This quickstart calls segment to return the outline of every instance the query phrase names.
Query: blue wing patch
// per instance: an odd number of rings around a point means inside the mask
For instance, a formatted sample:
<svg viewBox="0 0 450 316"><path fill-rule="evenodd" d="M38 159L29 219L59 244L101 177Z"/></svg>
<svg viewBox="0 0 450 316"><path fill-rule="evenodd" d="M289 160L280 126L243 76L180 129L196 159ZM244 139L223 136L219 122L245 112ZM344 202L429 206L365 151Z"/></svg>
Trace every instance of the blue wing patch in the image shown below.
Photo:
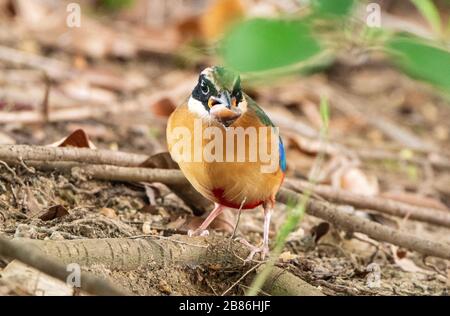
<svg viewBox="0 0 450 316"><path fill-rule="evenodd" d="M281 170L284 172L286 171L286 159L284 147L281 137L279 137L279 154L280 162L279 162Z"/></svg>
<svg viewBox="0 0 450 316"><path fill-rule="evenodd" d="M249 107L255 112L259 119L263 124L267 126L271 126L275 128L275 126L273 123L264 111L258 106L256 102L251 99L248 95L245 95ZM284 146L281 138L279 135L279 160L280 158L279 164L282 171L285 172L286 170L286 158Z"/></svg>

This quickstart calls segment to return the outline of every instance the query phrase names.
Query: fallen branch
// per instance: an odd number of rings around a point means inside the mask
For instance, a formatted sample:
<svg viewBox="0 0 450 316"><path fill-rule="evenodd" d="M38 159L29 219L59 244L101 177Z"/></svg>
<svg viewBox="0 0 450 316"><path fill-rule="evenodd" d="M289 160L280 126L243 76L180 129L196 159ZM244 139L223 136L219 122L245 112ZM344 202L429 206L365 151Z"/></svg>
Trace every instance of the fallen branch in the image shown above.
<svg viewBox="0 0 450 316"><path fill-rule="evenodd" d="M218 236L205 238L201 237L191 237L176 235L171 237L161 239L157 237L145 239L125 239L121 238L107 239L91 239L58 241L21 239L14 241L15 245L31 246L44 252L50 257L56 259L63 264L67 264L75 262L83 266L103 265L113 270L129 271L144 267L159 268L166 268L172 265L190 266L194 265L219 266L224 270L242 268L243 262L240 257L245 258L248 253L248 249L238 242L233 242L229 250L229 240ZM273 270L271 276L264 286L265 291L274 295L278 294L303 296L308 295L323 295L318 289L287 271L278 268Z"/></svg>
<svg viewBox="0 0 450 316"><path fill-rule="evenodd" d="M11 241L0 236L0 256L18 260L26 264L60 280L66 282L69 273L65 267L67 266L53 260L42 253L42 251L22 242ZM97 295L126 295L126 292L117 288L105 280L90 274L82 272L80 288L89 293Z"/></svg>
<svg viewBox="0 0 450 316"><path fill-rule="evenodd" d="M356 216L350 215L343 210L341 206L334 206L328 202L324 202L311 199L308 204L306 212L310 215L323 219L335 225L348 232L359 232L365 234L370 237L377 240L387 242L411 250L413 250L425 255L438 257L446 259L450 259L450 244L441 242L436 242L417 237L416 235L391 228ZM301 195L289 189L282 188L277 195L277 201L284 203L296 203L300 201Z"/></svg>
<svg viewBox="0 0 450 316"><path fill-rule="evenodd" d="M96 164L108 164L120 166L140 166L149 156L115 151L100 149L96 150L81 148L67 148L21 145L0 145L0 160L16 162L21 159L25 161L32 160L55 161L69 161ZM423 166L424 164L429 163L434 167L440 169L450 169L450 161L447 157L434 153L430 153L428 159L420 157L402 158L400 154L394 152L383 150L366 150L362 149L354 150L339 146L327 144L325 148L327 154L332 155L341 152L365 159L370 160L390 160L403 161ZM41 117L40 113L35 113ZM9 113L2 113L2 115Z"/></svg>
<svg viewBox="0 0 450 316"><path fill-rule="evenodd" d="M158 169L144 168L122 167L107 165L86 165L72 168L72 174L78 176L84 176L95 179L102 180L126 181L133 182L159 182L172 185L191 185L182 174L180 170L172 169Z"/></svg>
<svg viewBox="0 0 450 316"><path fill-rule="evenodd" d="M314 193L322 197L328 201L340 204L346 204L351 205L357 208L374 210L391 215L403 218L408 217L411 219L446 227L450 227L450 212L446 212L438 209L427 208L415 206L404 203L378 197L365 196L355 194L345 191L336 189L323 185L313 185L310 183L301 180L287 179L284 186L295 191L303 191L310 190Z"/></svg>
<svg viewBox="0 0 450 316"><path fill-rule="evenodd" d="M49 163L54 162L66 161L79 162L93 164L103 164L119 166L137 166L144 162L149 157L145 155L133 154L109 150L94 150L87 148L59 147L29 146L27 145L0 145L0 160L11 162L19 163L23 161L33 160L49 162Z"/></svg>

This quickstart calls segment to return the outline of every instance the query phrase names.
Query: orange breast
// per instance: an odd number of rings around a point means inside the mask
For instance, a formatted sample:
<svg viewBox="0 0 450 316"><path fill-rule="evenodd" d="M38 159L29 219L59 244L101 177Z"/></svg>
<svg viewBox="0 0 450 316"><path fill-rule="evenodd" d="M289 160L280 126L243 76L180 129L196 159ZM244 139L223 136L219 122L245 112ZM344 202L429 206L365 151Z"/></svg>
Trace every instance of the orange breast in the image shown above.
<svg viewBox="0 0 450 316"><path fill-rule="evenodd" d="M278 140L278 136L274 137L270 132L270 127L258 132L259 128L264 126L259 121L255 114L247 112L230 127L242 127L245 132L252 126L257 132L257 144L250 142L251 136L245 136L245 149L244 156L240 150L238 138L234 138L234 145L230 147L227 138L227 130L220 124L201 122L184 104L176 109L169 119L167 129L167 138L169 150L172 156L178 163L185 176L196 189L205 197L217 203L234 208L239 208L244 201L243 208L248 209L256 207L266 201L273 200L284 178L284 173L280 170L278 160L278 145L272 143ZM210 125L218 129L223 134L215 134L209 138L205 137L205 132ZM263 159L262 151L277 161L271 162L276 166L273 170L268 167L270 163ZM211 146L212 140L217 137L222 139L223 148L215 148L218 146ZM222 157L221 161L206 161L205 154L212 153L214 157L218 158ZM180 160L178 155L182 152L180 144L185 144L184 148L185 158ZM180 143L182 137L186 137L189 132L190 138L184 143ZM198 157L198 150L202 153L199 161L194 159ZM266 141L266 146L260 146L261 141ZM267 130L266 138L260 136ZM245 161L237 161L239 156ZM185 134L179 132L183 130ZM230 157L235 158L230 161Z"/></svg>

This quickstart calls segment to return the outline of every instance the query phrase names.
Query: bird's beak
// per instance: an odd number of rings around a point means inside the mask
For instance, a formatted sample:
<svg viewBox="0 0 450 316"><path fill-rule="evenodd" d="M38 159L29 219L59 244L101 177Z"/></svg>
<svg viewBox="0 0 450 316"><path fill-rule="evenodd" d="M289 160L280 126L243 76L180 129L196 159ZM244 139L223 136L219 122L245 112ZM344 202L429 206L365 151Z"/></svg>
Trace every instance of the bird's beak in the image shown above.
<svg viewBox="0 0 450 316"><path fill-rule="evenodd" d="M218 98L213 96L209 99L212 105L210 111L211 116L222 124L227 127L229 126L241 116L241 111L239 108L231 106L231 100L230 95L227 91L223 91Z"/></svg>

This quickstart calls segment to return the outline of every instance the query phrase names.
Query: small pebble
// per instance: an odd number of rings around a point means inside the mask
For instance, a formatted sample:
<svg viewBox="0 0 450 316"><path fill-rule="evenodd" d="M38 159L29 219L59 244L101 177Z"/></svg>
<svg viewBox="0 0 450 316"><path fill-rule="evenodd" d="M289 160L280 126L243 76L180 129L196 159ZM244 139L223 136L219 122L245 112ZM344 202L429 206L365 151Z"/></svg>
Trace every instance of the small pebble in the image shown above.
<svg viewBox="0 0 450 316"><path fill-rule="evenodd" d="M145 234L151 234L152 230L151 226L151 222L147 222L149 221L145 222L144 222L142 226L142 232Z"/></svg>
<svg viewBox="0 0 450 316"><path fill-rule="evenodd" d="M100 213L109 218L116 218L117 216L117 215L114 209L103 207L100 211Z"/></svg>

